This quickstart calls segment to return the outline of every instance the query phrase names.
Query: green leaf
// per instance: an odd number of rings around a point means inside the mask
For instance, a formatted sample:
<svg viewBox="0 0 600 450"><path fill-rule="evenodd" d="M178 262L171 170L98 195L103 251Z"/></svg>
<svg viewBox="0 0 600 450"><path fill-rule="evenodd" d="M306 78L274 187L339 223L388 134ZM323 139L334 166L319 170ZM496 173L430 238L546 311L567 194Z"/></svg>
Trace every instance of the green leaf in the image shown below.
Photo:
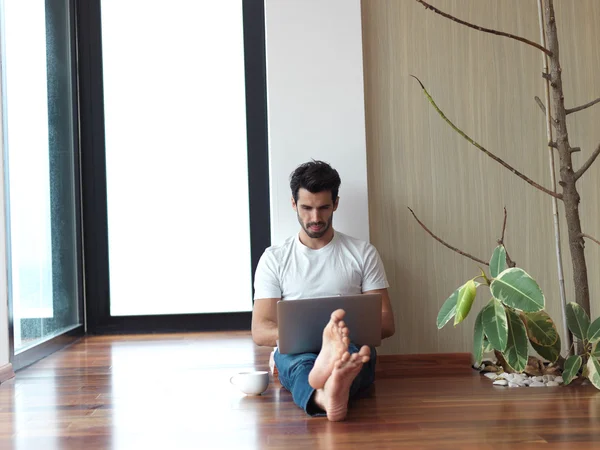
<svg viewBox="0 0 600 450"><path fill-rule="evenodd" d="M587 364L583 366L582 371L582 377L585 378L589 378L588 364L587 366Z"/></svg>
<svg viewBox="0 0 600 450"><path fill-rule="evenodd" d="M600 339L600 318L598 318L592 322L588 329L587 334L587 340L591 343L595 343L599 341Z"/></svg>
<svg viewBox="0 0 600 450"><path fill-rule="evenodd" d="M506 261L506 251L503 245L500 245L495 248L490 261L490 273L493 278L496 278L499 274L505 270L507 266Z"/></svg>
<svg viewBox="0 0 600 450"><path fill-rule="evenodd" d="M528 312L535 312L543 309L545 302L544 296L536 281L520 268L509 268L500 273L497 278L492 281L490 288L493 296L508 306L517 309Z"/></svg>
<svg viewBox="0 0 600 450"><path fill-rule="evenodd" d="M600 389L600 363L596 357L590 356L586 366L588 370L587 372L588 378L593 385L598 389Z"/></svg>
<svg viewBox="0 0 600 450"><path fill-rule="evenodd" d="M564 369L562 375L564 381L564 385L568 385L571 381L577 377L577 373L581 367L582 361L581 357L578 355L573 355L566 359Z"/></svg>
<svg viewBox="0 0 600 450"><path fill-rule="evenodd" d="M483 348L483 353L488 353L493 351L494 349L490 342L489 342L487 338L484 337Z"/></svg>
<svg viewBox="0 0 600 450"><path fill-rule="evenodd" d="M479 366L481 363L483 353L484 339L484 334L482 322L482 316L483 310L481 310L477 316L474 327L474 342L473 344L475 365Z"/></svg>
<svg viewBox="0 0 600 450"><path fill-rule="evenodd" d="M506 350L508 331L508 327L505 309L501 302L496 299L492 298L486 307L482 310L483 328L488 339L491 344L496 350L502 351Z"/></svg>
<svg viewBox="0 0 600 450"><path fill-rule="evenodd" d="M528 341L525 326L518 315L508 308L506 312L508 320L508 340L506 350L502 353L506 361L513 370L520 373L525 369L528 357Z"/></svg>
<svg viewBox="0 0 600 450"><path fill-rule="evenodd" d="M561 342L560 338L551 346L546 346L548 347L538 345L530 341L531 345L538 354L540 356L550 362L555 362L559 359L561 350Z"/></svg>
<svg viewBox="0 0 600 450"><path fill-rule="evenodd" d="M474 280L469 280L459 291L458 296L455 319L454 324L455 326L466 318L471 308L476 295L476 286Z"/></svg>
<svg viewBox="0 0 600 450"><path fill-rule="evenodd" d="M591 353L591 356L593 356L597 358L600 358L600 341L598 341L593 344L593 345Z"/></svg>
<svg viewBox="0 0 600 450"><path fill-rule="evenodd" d="M545 311L541 310L533 313L523 313L522 317L526 326L528 337L531 342L544 347L550 347L559 339L559 335L555 325L550 316Z"/></svg>
<svg viewBox="0 0 600 450"><path fill-rule="evenodd" d="M590 323L590 320L588 315L582 307L576 303L571 302L567 304L566 309L567 325L570 331L578 338L582 341L587 337L587 335Z"/></svg>
<svg viewBox="0 0 600 450"><path fill-rule="evenodd" d="M446 299L439 312L437 318L437 328L440 329L455 316L459 290L462 288L458 288Z"/></svg>

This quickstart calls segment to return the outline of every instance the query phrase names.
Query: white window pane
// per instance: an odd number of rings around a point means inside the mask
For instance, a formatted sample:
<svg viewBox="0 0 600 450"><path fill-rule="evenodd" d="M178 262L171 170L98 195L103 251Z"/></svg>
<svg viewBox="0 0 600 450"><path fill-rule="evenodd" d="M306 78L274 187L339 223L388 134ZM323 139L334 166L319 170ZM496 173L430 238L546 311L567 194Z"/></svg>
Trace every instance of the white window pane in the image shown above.
<svg viewBox="0 0 600 450"><path fill-rule="evenodd" d="M210 2L191 0L151 1L145 0L103 0L102 5L103 54L111 315L137 315L251 311L251 279L242 8L242 0Z"/></svg>
<svg viewBox="0 0 600 450"><path fill-rule="evenodd" d="M79 325L79 287L78 282L79 260L77 230L75 166L75 140L73 135L71 39L69 0L52 1L36 0L25 2L18 0L5 0L0 3L3 22L3 55L2 68L6 77L5 106L9 188L8 207L10 220L9 237L10 279L15 344L14 349L15 356L23 351Z"/></svg>
<svg viewBox="0 0 600 450"><path fill-rule="evenodd" d="M6 109L9 165L11 266L15 352L30 343L22 339L21 319L52 317L53 313L50 196L49 148L48 139L48 105L45 9L43 1L25 2L14 0L5 0L4 5L6 98Z"/></svg>

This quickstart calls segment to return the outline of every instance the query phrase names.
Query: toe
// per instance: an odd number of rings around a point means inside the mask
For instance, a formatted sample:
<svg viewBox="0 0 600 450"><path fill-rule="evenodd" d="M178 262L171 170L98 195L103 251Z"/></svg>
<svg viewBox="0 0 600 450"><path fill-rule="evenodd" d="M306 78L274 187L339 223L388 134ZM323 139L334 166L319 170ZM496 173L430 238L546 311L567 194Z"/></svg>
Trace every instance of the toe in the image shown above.
<svg viewBox="0 0 600 450"><path fill-rule="evenodd" d="M342 355L341 360L341 362L347 362L351 357L349 353L347 352L346 352Z"/></svg>
<svg viewBox="0 0 600 450"><path fill-rule="evenodd" d="M337 323L342 320L345 314L345 312L343 309L340 309L336 310L332 313L331 318L334 323Z"/></svg>
<svg viewBox="0 0 600 450"><path fill-rule="evenodd" d="M364 347L363 345L359 351L359 355L361 356L365 356L370 357L371 352L370 347L369 347L365 345Z"/></svg>

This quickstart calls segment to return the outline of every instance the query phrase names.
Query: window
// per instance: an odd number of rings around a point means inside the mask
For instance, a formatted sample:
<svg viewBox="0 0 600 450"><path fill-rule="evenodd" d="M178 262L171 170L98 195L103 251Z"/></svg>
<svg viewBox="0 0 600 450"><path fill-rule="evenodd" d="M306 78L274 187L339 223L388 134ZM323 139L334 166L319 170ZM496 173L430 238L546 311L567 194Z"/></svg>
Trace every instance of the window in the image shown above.
<svg viewBox="0 0 600 450"><path fill-rule="evenodd" d="M202 2L183 0L164 3L135 0L106 0L79 3L79 59L81 66L81 112L83 213L85 226L86 286L88 325L91 332L230 329L249 328L252 303L252 277L259 258L270 240L264 33L264 3L252 1Z"/></svg>
<svg viewBox="0 0 600 450"><path fill-rule="evenodd" d="M111 316L251 311L252 303L244 58L242 1L202 2L191 0L172 0L168 4L135 0L102 0L101 5L105 132Z"/></svg>
<svg viewBox="0 0 600 450"><path fill-rule="evenodd" d="M71 16L68 0L41 1L3 0L4 58L4 96L8 192L10 297L12 306L14 354L16 354L80 325L78 218L73 71L71 52Z"/></svg>

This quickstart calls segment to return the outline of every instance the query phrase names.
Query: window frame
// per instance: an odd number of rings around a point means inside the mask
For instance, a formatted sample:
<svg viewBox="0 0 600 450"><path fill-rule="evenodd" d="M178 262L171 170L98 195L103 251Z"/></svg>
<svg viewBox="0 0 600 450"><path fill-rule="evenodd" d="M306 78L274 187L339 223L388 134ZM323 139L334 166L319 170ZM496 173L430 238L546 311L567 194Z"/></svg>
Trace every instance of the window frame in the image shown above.
<svg viewBox="0 0 600 450"><path fill-rule="evenodd" d="M9 360L15 371L24 368L81 338L85 333L85 312L83 282L83 233L81 217L80 153L78 124L79 118L76 22L76 0L67 0L69 29L70 75L71 80L70 113L72 120L73 167L75 222L76 263L78 318L79 324L68 327L60 334L47 338L42 338L31 347L15 354L14 317L13 310L12 273L10 259L11 250L10 233L10 193L9 176L4 177L4 189L7 267L8 327L8 340ZM9 174L10 166L7 147L6 95L5 74L2 72L2 122L3 134L2 150L4 161L4 175ZM51 0L46 0L45 5L46 10L63 6ZM4 55L5 37L3 31L0 44L2 48L2 67L4 67ZM2 13L0 28L4 30L4 2L0 0L0 6ZM54 222L57 218L53 216L50 222Z"/></svg>
<svg viewBox="0 0 600 450"><path fill-rule="evenodd" d="M246 330L251 326L251 312L123 316L110 316L110 287L104 120L100 0L78 0L77 18L79 77L80 133L85 265L84 269L87 331L92 334L186 331ZM246 99L248 173L249 197L252 283L260 256L270 244L270 218L267 109L265 33L264 2L260 0L242 0L243 22ZM226 287L222 290L226 296Z"/></svg>

